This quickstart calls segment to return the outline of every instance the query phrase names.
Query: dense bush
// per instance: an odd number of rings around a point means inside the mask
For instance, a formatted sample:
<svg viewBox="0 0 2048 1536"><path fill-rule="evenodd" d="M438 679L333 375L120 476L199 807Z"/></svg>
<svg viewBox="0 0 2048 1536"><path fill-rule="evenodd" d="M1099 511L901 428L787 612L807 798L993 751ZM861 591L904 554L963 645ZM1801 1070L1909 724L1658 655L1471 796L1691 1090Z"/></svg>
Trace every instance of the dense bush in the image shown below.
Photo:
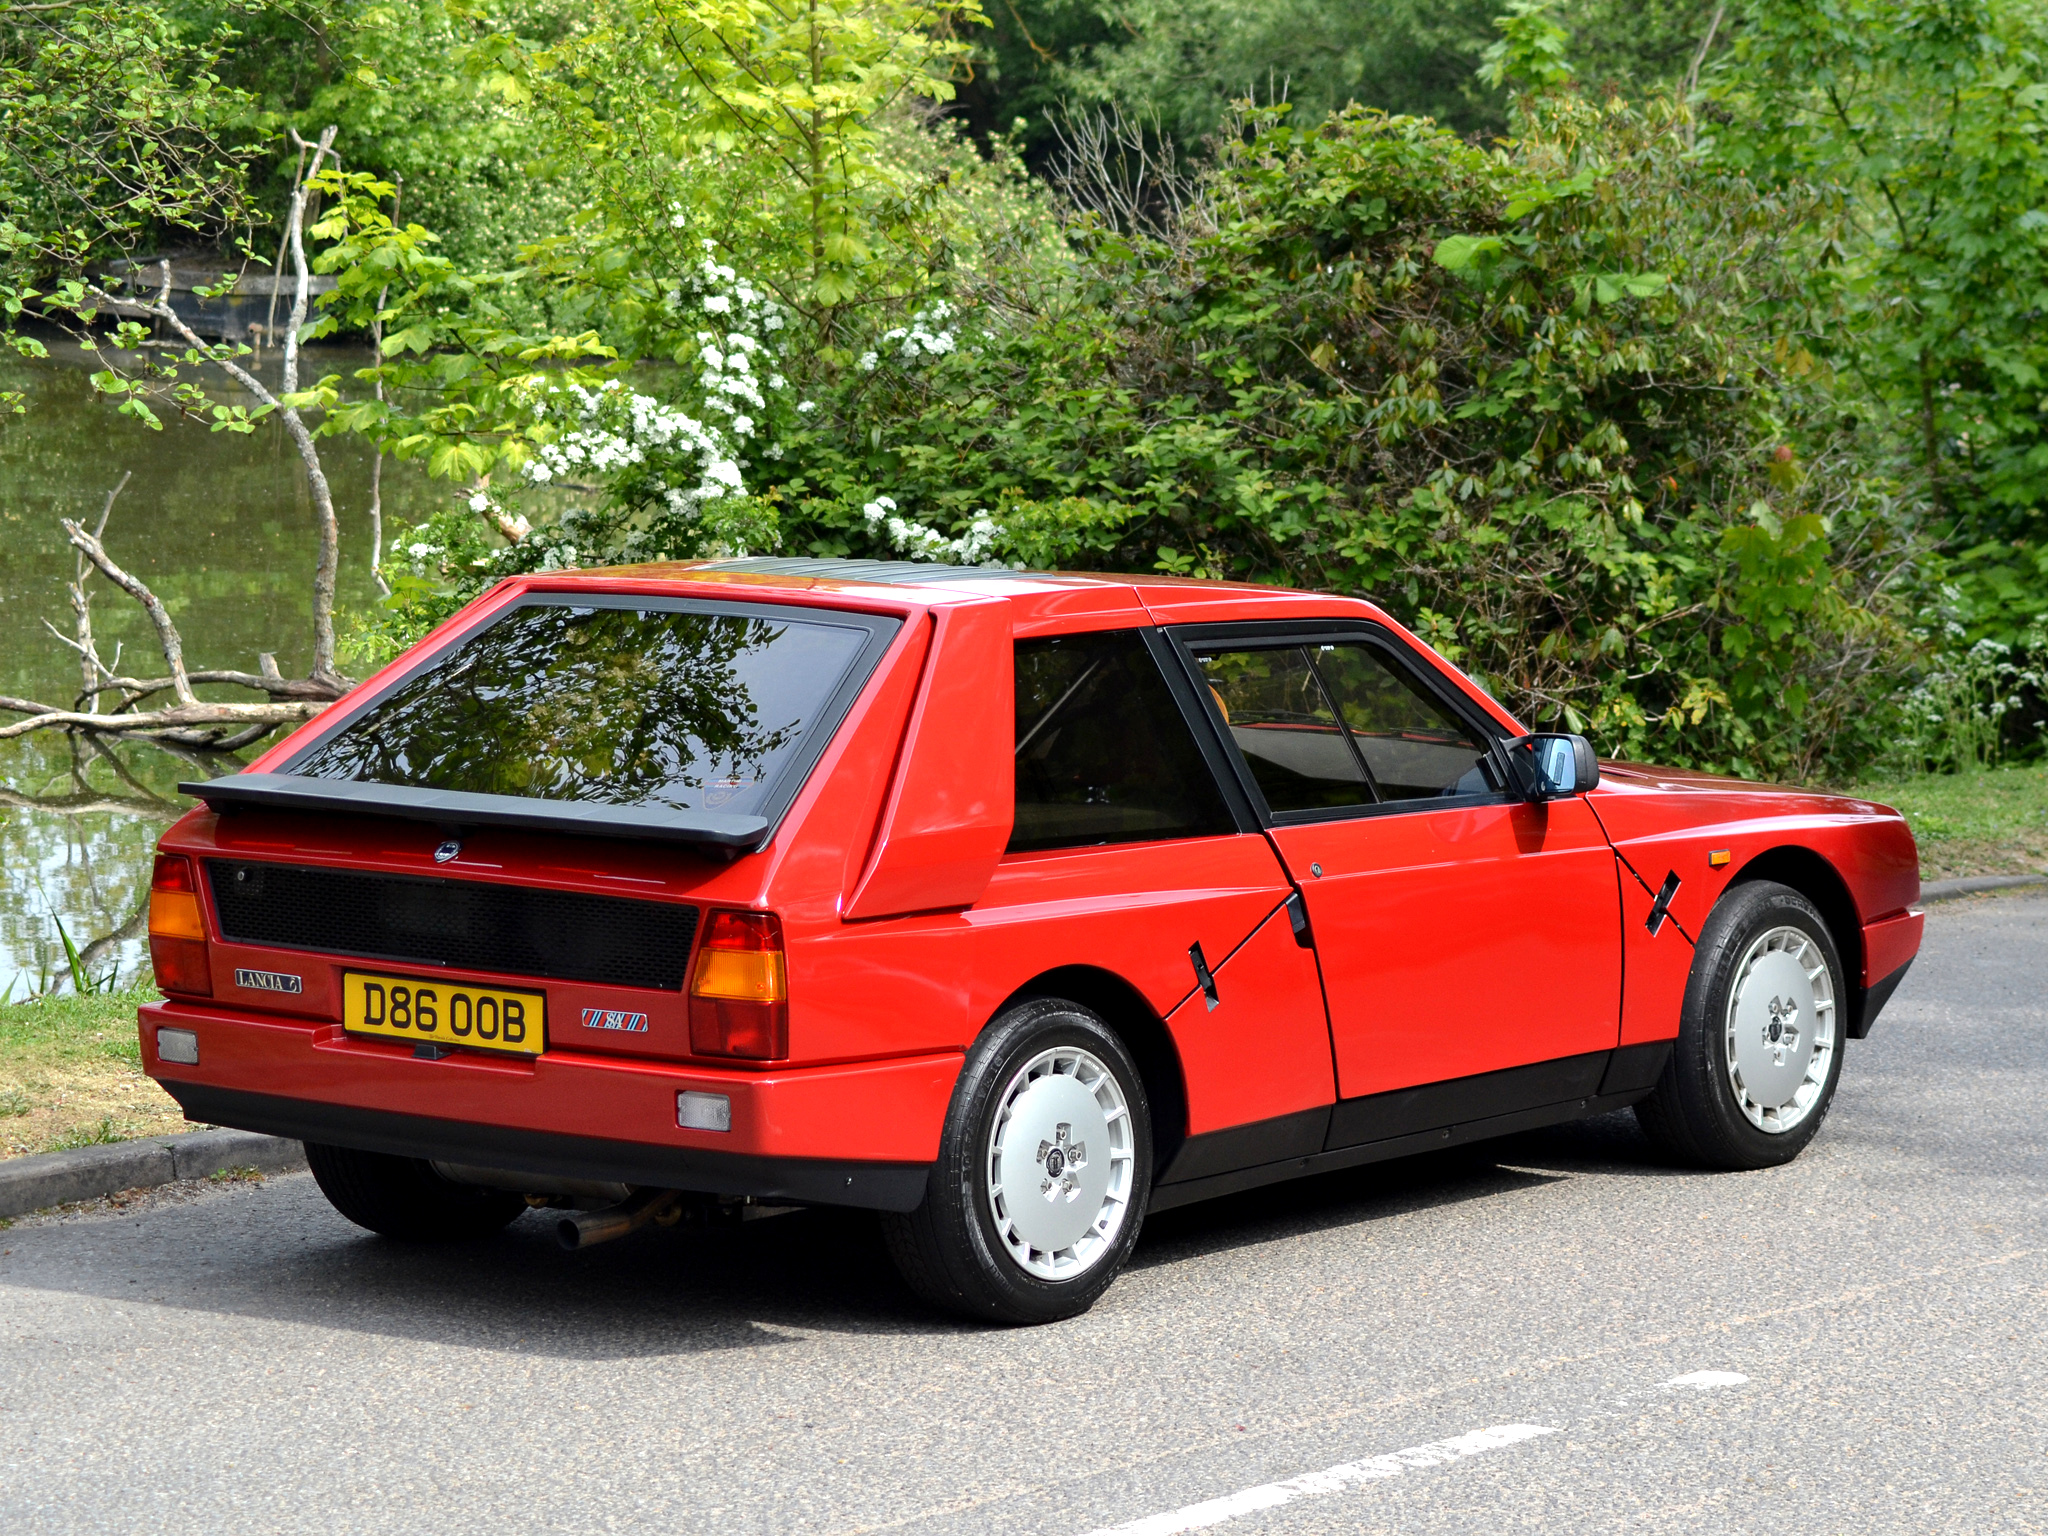
<svg viewBox="0 0 2048 1536"><path fill-rule="evenodd" d="M785 506L785 542L824 553L914 545L915 533L877 540L864 509L886 493L896 515L963 539L983 517L989 553L1328 587L1381 600L1529 717L1590 727L1607 748L1754 770L1814 772L1868 705L1867 674L1892 645L1893 622L1875 593L1903 541L1884 487L1865 480L1798 328L1799 252L1785 243L1803 210L1689 154L1684 112L1663 101L1639 110L1562 95L1534 105L1513 145L1483 151L1423 122L1351 110L1310 126L1262 113L1185 208L1153 233L1085 225L1073 279L1047 291L980 289L938 353L880 346L872 371L838 369L815 425L795 435L762 490ZM1042 552L1047 514L1063 507L1068 527Z"/></svg>

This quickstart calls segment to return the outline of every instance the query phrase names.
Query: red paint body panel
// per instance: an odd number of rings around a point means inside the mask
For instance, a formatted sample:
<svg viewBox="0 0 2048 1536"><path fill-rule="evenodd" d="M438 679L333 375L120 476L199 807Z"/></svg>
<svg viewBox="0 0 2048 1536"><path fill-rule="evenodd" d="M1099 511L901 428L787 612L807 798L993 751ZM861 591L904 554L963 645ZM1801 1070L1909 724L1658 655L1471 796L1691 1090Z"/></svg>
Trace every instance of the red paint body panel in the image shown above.
<svg viewBox="0 0 2048 1536"><path fill-rule="evenodd" d="M1881 977L1866 975L1866 930L1873 920L1898 916L1919 894L1917 851L1901 817L1888 807L1844 797L1624 764L1604 767L1602 784L1588 797L1621 858L1634 868L1642 883L1623 870L1624 937L1627 946L1622 1041L1627 1044L1675 1037L1695 939L1715 903L1731 883L1789 849L1817 856L1852 903L1857 927L1835 935L1846 969L1864 985ZM1653 898L1642 886L1658 887L1669 872L1678 874L1682 884L1668 910L1674 921L1652 937L1644 926ZM1726 850L1731 860L1719 870L1708 865L1708 854ZM1914 926L1906 959L1917 947L1920 929Z"/></svg>
<svg viewBox="0 0 2048 1536"><path fill-rule="evenodd" d="M1187 998L1166 1020L1181 1060L1189 1098L1187 1133L1195 1135L1331 1104L1337 1095L1322 996L1314 954L1297 943L1285 908L1274 911L1226 961L1211 960L1219 1001L1213 1009L1200 991Z"/></svg>
<svg viewBox="0 0 2048 1536"><path fill-rule="evenodd" d="M1021 987L1046 971L1075 965L1100 970L1133 987L1156 1016L1164 1018L1196 989L1189 947L1199 941L1208 957L1228 956L1288 896L1290 887L1269 843L1255 834L1006 856L986 894L964 918L976 940L966 976L975 1028Z"/></svg>
<svg viewBox="0 0 2048 1536"><path fill-rule="evenodd" d="M419 967L212 940L213 1002L171 1001L142 1011L145 1066L167 1080L485 1125L793 1158L921 1162L932 1159L963 1053L1010 998L1068 986L1118 998L1177 1055L1189 1112L1180 1134L1225 1130L1364 1095L1673 1036L1697 932L1729 882L1797 860L1853 917L1837 936L1850 972L1868 986L1909 961L1921 938L1916 850L1900 817L1870 802L1615 764L1583 801L1415 808L1223 836L1012 854L1014 707L1009 651L1015 639L1116 628L1300 619L1360 620L1382 625L1509 734L1523 729L1476 686L1366 602L1245 585L995 571L924 585L670 565L524 577L503 584L251 766L269 771L369 703L387 680L464 637L526 591L607 591L828 607L894 616L902 626L765 847L730 860L684 846L475 828L452 863L435 863L436 828L371 818L192 811L164 835L167 850L775 912L786 942L790 1059L766 1064L692 1057L681 993ZM347 967L546 991L549 1052L531 1063L465 1055L416 1061L399 1045L345 1039L339 1029L339 973ZM683 1132L674 1126L674 1093L684 1088L730 1095L732 1132ZM158 1022L197 1031L203 1067L165 1066L153 1052ZM1622 861L1653 887L1673 870L1683 883L1660 935L1643 928L1650 897ZM237 989L237 966L302 976L299 996ZM644 1032L585 1030L584 1008L645 1013ZM1307 901L1317 949L1297 945L1284 904L1298 886ZM1222 1002L1208 1008L1188 954L1200 942Z"/></svg>
<svg viewBox="0 0 2048 1536"><path fill-rule="evenodd" d="M1866 926L1863 931L1864 954L1863 985L1869 986L1885 979L1910 962L1918 952L1923 936L1925 917L1923 912L1916 910Z"/></svg>
<svg viewBox="0 0 2048 1536"><path fill-rule="evenodd" d="M845 909L846 918L860 919L971 905L986 887L1011 832L1014 819L1015 714L1009 605L998 598L934 608L924 673L869 863Z"/></svg>
<svg viewBox="0 0 2048 1536"><path fill-rule="evenodd" d="M1577 800L1546 805L1493 805L1407 812L1279 828L1273 836L1307 900L1326 982L1340 1093L1347 1098L1615 1047L1618 1030L1621 977L1613 855L1591 813Z"/></svg>

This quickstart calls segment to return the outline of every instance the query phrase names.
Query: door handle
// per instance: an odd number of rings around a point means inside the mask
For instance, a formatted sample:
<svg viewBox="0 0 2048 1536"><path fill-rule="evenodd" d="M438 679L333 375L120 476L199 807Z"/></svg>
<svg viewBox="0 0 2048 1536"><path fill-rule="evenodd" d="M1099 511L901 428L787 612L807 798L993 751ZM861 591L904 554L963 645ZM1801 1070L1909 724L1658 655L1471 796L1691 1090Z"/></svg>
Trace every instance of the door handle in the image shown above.
<svg viewBox="0 0 2048 1536"><path fill-rule="evenodd" d="M1220 997L1215 977L1206 961L1201 944L1197 941L1190 946L1188 953L1198 984L1205 997L1207 1009L1212 1012L1220 1003Z"/></svg>
<svg viewBox="0 0 2048 1536"><path fill-rule="evenodd" d="M1314 949L1314 940L1309 915L1304 896L1298 890L1291 893L1285 904L1296 945L1304 949Z"/></svg>

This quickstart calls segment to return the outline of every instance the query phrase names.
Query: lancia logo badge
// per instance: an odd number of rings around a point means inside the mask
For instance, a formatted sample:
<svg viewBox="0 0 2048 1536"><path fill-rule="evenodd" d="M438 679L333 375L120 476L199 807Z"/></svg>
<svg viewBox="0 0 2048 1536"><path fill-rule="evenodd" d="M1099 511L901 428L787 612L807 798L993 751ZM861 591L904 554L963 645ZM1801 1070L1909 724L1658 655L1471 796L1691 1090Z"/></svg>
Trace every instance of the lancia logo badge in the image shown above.
<svg viewBox="0 0 2048 1536"><path fill-rule="evenodd" d="M296 974L237 968L234 974L235 983L238 988L295 995L301 994L303 989L302 977Z"/></svg>
<svg viewBox="0 0 2048 1536"><path fill-rule="evenodd" d="M1053 1141L1040 1141L1035 1159L1044 1171L1039 1192L1050 1203L1074 1200L1079 1190L1077 1171L1087 1166L1086 1144L1071 1140L1072 1128L1070 1123L1062 1122L1056 1126Z"/></svg>
<svg viewBox="0 0 2048 1536"><path fill-rule="evenodd" d="M1796 1001L1773 996L1768 1004L1769 1020L1762 1028L1763 1043L1771 1052L1775 1065L1784 1065L1788 1051L1796 1048L1799 1041L1798 1019L1799 1009Z"/></svg>
<svg viewBox="0 0 2048 1536"><path fill-rule="evenodd" d="M458 857L461 851L461 844L459 840L450 839L441 843L435 850L433 857L437 863L447 863Z"/></svg>

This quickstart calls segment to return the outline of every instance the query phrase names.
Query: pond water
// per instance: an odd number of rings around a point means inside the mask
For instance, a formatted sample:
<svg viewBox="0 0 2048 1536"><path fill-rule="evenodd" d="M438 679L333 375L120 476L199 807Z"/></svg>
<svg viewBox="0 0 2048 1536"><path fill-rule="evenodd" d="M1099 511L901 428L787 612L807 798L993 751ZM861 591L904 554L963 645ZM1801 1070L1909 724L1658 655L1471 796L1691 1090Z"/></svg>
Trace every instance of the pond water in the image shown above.
<svg viewBox="0 0 2048 1536"><path fill-rule="evenodd" d="M25 392L26 415L0 418L0 692L70 708L80 679L76 658L44 625L73 634L68 594L75 558L58 520L69 517L91 525L124 473L133 473L105 528L108 553L162 597L183 636L187 667L257 669L257 653L273 650L286 676L304 675L311 653L311 578L317 540L305 470L281 428L267 423L247 437L167 418L161 432L115 413L87 384L93 366L77 350L53 347L48 362L0 364L0 387ZM163 828L192 803L177 793L176 783L234 769L233 759L201 760L142 743L102 746L41 731L0 743L0 996L43 990L69 975L59 926L88 957L95 978L114 970L123 986L148 971L141 923L153 844ZM329 439L321 447L341 526L340 605L374 602L368 519L371 454L353 440ZM162 675L166 668L140 605L94 575L93 626L102 658L135 675ZM449 493L411 466L387 462L382 479L385 530L418 518ZM360 366L360 354L330 350L309 353L302 379ZM216 374L206 385L222 404L257 404ZM279 367L274 354L254 370L275 389ZM201 690L247 700L244 690Z"/></svg>

